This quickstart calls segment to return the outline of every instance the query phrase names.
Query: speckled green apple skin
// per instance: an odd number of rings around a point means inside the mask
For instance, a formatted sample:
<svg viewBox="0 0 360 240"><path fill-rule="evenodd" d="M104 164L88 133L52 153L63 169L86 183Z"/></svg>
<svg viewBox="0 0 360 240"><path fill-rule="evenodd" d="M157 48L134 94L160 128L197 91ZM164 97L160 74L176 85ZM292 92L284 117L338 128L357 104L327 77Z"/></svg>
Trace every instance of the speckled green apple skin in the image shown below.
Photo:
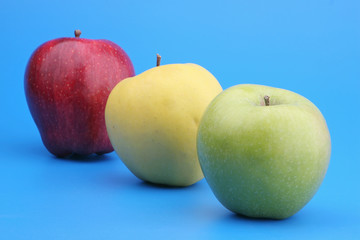
<svg viewBox="0 0 360 240"><path fill-rule="evenodd" d="M307 204L317 191L325 176L329 162L331 150L330 136L326 122L321 113L315 105L305 98L293 92L282 89L259 85L244 84L232 87L219 94L208 107L200 123L197 140L197 147L200 164L205 177L217 199L227 208L236 213L250 217L261 218L283 219L292 216ZM267 94L270 98L270 105L265 107L264 98Z"/></svg>

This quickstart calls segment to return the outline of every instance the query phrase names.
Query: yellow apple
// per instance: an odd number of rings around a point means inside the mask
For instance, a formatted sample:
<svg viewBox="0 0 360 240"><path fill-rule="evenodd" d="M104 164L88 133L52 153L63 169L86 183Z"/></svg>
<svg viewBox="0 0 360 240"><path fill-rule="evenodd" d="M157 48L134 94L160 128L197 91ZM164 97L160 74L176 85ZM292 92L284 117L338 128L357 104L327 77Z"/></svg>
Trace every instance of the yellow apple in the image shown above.
<svg viewBox="0 0 360 240"><path fill-rule="evenodd" d="M116 152L120 158L133 174L144 181L173 186L187 186L195 183L204 177L198 160L196 148L196 139L199 122L208 105L222 90L220 84L212 74L201 66L194 64L170 64L155 67L139 75L125 79L117 85L110 94L107 102L105 112L106 126L110 140Z"/></svg>

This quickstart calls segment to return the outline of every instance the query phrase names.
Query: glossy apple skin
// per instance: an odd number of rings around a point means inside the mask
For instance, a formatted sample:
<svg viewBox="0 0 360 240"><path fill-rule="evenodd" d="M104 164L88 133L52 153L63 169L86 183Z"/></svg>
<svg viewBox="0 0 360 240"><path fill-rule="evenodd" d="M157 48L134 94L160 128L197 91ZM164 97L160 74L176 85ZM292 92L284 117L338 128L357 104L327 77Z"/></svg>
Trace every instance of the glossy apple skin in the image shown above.
<svg viewBox="0 0 360 240"><path fill-rule="evenodd" d="M205 112L199 127L197 142L198 155L205 178L218 200L227 208L236 213L250 217L261 218L283 219L292 216L302 208L316 193L324 177L328 167L331 149L330 135L324 118L315 105L305 98L295 93L281 89L258 85L237 85L226 90L214 99ZM265 106L264 95L270 96L270 106Z"/></svg>
<svg viewBox="0 0 360 240"><path fill-rule="evenodd" d="M63 157L73 154L87 155L94 153L101 154L111 152L113 148L107 135L104 116L104 111L108 95L114 86L123 79L134 75L134 69L131 61L127 54L116 44L107 40L93 40L81 38L60 38L46 42L35 50L28 63L25 74L25 93L29 109L39 131L43 142L48 151L59 157Z"/></svg>
<svg viewBox="0 0 360 240"><path fill-rule="evenodd" d="M203 178L196 151L196 137L199 122L206 108L213 98L222 91L220 84L212 74L201 66L194 64L169 64L150 69L134 77L126 79L118 84L112 91L108 99L105 111L106 124L109 136L117 154L132 173L142 180L152 183L173 186L190 186Z"/></svg>

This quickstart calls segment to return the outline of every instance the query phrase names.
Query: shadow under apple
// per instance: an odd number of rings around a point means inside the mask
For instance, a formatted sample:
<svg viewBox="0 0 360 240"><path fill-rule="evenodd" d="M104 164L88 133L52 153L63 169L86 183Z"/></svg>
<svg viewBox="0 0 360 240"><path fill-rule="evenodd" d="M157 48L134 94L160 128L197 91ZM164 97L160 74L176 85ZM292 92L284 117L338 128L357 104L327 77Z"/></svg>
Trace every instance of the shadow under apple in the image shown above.
<svg viewBox="0 0 360 240"><path fill-rule="evenodd" d="M60 157L53 155L51 155L52 158L56 160L63 161L77 162L90 163L101 162L105 161L109 161L113 158L107 154L95 154L85 155L75 154L71 154L71 155L64 157Z"/></svg>
<svg viewBox="0 0 360 240"><path fill-rule="evenodd" d="M162 184L154 183L147 181L140 180L138 183L138 186L142 188L153 189L159 189L176 190L193 189L197 187L197 183L195 183L189 186L178 186Z"/></svg>

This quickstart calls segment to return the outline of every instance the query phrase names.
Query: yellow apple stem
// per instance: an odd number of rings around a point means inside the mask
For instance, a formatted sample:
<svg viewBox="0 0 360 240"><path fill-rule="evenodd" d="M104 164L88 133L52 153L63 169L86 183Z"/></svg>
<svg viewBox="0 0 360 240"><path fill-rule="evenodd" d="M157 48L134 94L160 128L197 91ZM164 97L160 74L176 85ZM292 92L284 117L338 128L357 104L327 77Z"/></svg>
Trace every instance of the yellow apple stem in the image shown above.
<svg viewBox="0 0 360 240"><path fill-rule="evenodd" d="M158 53L157 55L157 61L156 66L160 66L161 57Z"/></svg>
<svg viewBox="0 0 360 240"><path fill-rule="evenodd" d="M264 98L265 106L269 106L270 104L270 97L266 95L265 97L264 95Z"/></svg>
<svg viewBox="0 0 360 240"><path fill-rule="evenodd" d="M81 34L81 31L79 30L75 30L74 33L76 38L79 38Z"/></svg>

